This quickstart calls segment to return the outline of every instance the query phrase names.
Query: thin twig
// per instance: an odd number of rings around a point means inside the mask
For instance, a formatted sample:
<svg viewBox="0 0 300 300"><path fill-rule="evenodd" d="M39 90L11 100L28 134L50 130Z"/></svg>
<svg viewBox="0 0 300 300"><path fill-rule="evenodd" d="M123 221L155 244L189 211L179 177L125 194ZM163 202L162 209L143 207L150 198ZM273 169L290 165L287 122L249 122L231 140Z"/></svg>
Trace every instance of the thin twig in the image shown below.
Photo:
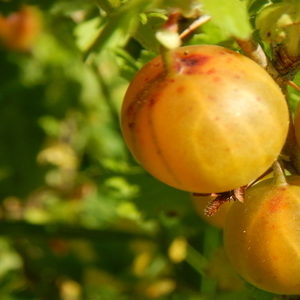
<svg viewBox="0 0 300 300"><path fill-rule="evenodd" d="M194 21L193 21L191 25L184 30L180 35L181 40L182 39L184 38L196 29L201 26L207 22L211 19L211 17L207 15L202 15Z"/></svg>
<svg viewBox="0 0 300 300"><path fill-rule="evenodd" d="M287 85L291 86L292 87L298 91L300 91L300 86L298 85L294 82L290 80L288 82L287 80Z"/></svg>
<svg viewBox="0 0 300 300"><path fill-rule="evenodd" d="M257 178L248 184L247 187L248 188L252 187L252 186L261 180L266 176L272 172L274 171L272 170L274 169L270 168L268 170L263 173Z"/></svg>
<svg viewBox="0 0 300 300"><path fill-rule="evenodd" d="M240 47L246 55L256 62L264 68L266 68L268 65L268 60L263 50L259 44L254 42L252 39L246 40L236 39L236 40Z"/></svg>
<svg viewBox="0 0 300 300"><path fill-rule="evenodd" d="M261 66L266 69L266 70L273 78L280 87L284 90L286 83L286 79L281 76L279 72L275 67L271 60L269 60L261 46L261 45L250 38L251 39L245 40L236 39L236 43L237 42L244 53L244 54L253 60Z"/></svg>
<svg viewBox="0 0 300 300"><path fill-rule="evenodd" d="M119 123L119 117L118 112L116 108L113 103L113 98L112 100L111 92L108 87L105 81L101 71L95 62L92 63L92 68L95 74L100 87L103 94L103 98L110 112L113 122L113 123L119 133L120 130L118 125ZM116 125L117 123L117 127Z"/></svg>

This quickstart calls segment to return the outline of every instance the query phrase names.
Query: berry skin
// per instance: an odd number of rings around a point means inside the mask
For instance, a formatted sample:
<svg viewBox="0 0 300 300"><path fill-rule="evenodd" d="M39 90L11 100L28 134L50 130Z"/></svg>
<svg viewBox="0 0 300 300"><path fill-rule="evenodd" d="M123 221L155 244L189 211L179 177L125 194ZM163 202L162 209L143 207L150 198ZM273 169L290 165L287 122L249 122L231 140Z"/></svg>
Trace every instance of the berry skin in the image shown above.
<svg viewBox="0 0 300 300"><path fill-rule="evenodd" d="M224 243L229 259L236 270L243 278L258 288L274 293L287 295L291 294L300 294L300 180L300 176L292 176L287 178L289 184L285 185L274 185L272 179L265 180L255 185L247 191L244 203L234 203L227 214L224 229Z"/></svg>
<svg viewBox="0 0 300 300"><path fill-rule="evenodd" d="M131 83L126 93L121 112L121 126L125 140L132 154L147 171L163 182L178 189L202 193L222 192L234 189L247 184L267 170L280 153L286 138L289 120L287 106L283 95L278 86L266 71L247 57L222 47L211 45L179 47L169 53L170 66L167 72L160 56L156 57L141 69Z"/></svg>

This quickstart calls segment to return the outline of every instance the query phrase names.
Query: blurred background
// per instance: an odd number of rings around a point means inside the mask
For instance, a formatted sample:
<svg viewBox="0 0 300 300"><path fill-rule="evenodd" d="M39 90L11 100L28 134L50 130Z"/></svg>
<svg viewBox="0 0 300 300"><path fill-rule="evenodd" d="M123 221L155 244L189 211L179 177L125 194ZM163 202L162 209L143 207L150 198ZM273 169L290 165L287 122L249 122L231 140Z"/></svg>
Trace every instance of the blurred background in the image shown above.
<svg viewBox="0 0 300 300"><path fill-rule="evenodd" d="M77 300L81 299L96 300L163 299L182 300L221 299L275 299L273 295L255 289L246 284L231 270L222 248L222 220L208 222L201 217L203 206L209 199L192 199L191 195L166 186L148 175L132 158L123 141L119 124L120 107L128 83L140 67L157 54L158 46L154 31L165 22L167 1L121 1L48 1L0 1L0 237L0 300L47 299ZM216 43L235 48L234 44L222 30L214 24L207 24L187 39L186 43ZM179 9L184 9L182 2Z"/></svg>

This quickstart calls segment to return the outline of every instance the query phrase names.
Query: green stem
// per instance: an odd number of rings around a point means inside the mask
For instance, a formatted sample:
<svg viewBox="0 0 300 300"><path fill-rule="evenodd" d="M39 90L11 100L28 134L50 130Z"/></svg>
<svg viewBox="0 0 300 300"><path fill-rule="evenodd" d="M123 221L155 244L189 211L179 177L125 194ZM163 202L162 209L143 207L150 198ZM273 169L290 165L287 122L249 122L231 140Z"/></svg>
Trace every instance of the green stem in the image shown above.
<svg viewBox="0 0 300 300"><path fill-rule="evenodd" d="M194 269L200 274L204 277L205 275L206 277L206 270L208 263L207 259L204 256L191 246L189 245L187 249L187 251L186 262Z"/></svg>
<svg viewBox="0 0 300 300"><path fill-rule="evenodd" d="M163 46L161 46L160 51L162 59L164 66L165 69L167 74L170 75L174 73L173 67L172 64L172 52L171 50L166 48Z"/></svg>
<svg viewBox="0 0 300 300"><path fill-rule="evenodd" d="M92 63L92 68L96 76L96 78L103 94L103 98L105 101L105 103L109 110L113 123L113 125L118 133L121 134L120 128L119 125L119 115L116 107L114 106L112 96L108 86L105 81L104 76L101 71L99 67L95 62Z"/></svg>
<svg viewBox="0 0 300 300"><path fill-rule="evenodd" d="M244 53L246 55L257 63L264 68L266 68L268 64L268 60L266 55L260 45L250 38L249 40L244 40L236 39L237 42L240 47Z"/></svg>
<svg viewBox="0 0 300 300"><path fill-rule="evenodd" d="M216 250L220 247L221 242L220 235L220 230L212 226L206 226L204 233L204 238L203 242L204 246L203 252L204 250L204 256L210 260L213 255L214 255ZM205 295L209 299L215 299L217 290L217 284L216 280L211 278L206 275L202 278L201 283L201 294Z"/></svg>
<svg viewBox="0 0 300 300"><path fill-rule="evenodd" d="M273 174L274 172L275 185L286 185L288 184L286 180L285 175L281 166L279 162L277 161L276 160L273 164Z"/></svg>

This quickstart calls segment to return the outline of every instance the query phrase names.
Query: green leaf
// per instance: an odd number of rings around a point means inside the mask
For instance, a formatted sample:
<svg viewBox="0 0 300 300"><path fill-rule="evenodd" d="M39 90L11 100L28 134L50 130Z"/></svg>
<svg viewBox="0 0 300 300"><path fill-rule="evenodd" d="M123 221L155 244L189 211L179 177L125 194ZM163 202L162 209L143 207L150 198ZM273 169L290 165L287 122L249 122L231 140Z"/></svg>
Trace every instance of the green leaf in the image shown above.
<svg viewBox="0 0 300 300"><path fill-rule="evenodd" d="M249 21L249 17L247 11L246 3L244 1L236 0L200 0L203 5L203 10L212 17L212 22L222 28L223 32L229 36L232 36L241 39L248 39L251 33L251 27Z"/></svg>
<svg viewBox="0 0 300 300"><path fill-rule="evenodd" d="M87 50L89 48L96 38L98 34L99 30L100 22L101 20L98 17L79 23L75 29L74 33L76 37L76 42L79 48L83 51Z"/></svg>
<svg viewBox="0 0 300 300"><path fill-rule="evenodd" d="M184 0L186 1L178 0L163 0L162 3L164 8L168 7L169 8L175 8L178 10L180 10L183 15L189 15L193 10L199 6L199 2L196 0Z"/></svg>
<svg viewBox="0 0 300 300"><path fill-rule="evenodd" d="M160 29L162 25L166 20L168 18L163 15L164 14L160 14L156 13L158 14L147 14L149 15L143 14L142 16L143 18L140 23L134 35L134 38L145 48L154 52L158 53L160 45L155 35L156 31Z"/></svg>
<svg viewBox="0 0 300 300"><path fill-rule="evenodd" d="M248 9L250 14L252 14L256 13L264 6L270 3L270 1L268 0L248 0L247 3Z"/></svg>
<svg viewBox="0 0 300 300"><path fill-rule="evenodd" d="M97 37L94 42L86 52L84 56L84 60L94 51L100 52L111 40L118 41L122 41L116 43L118 44L113 46L124 45L127 38L136 30L139 20L139 16L142 11L147 7L148 3L144 0L132 0L111 13L107 18L107 22Z"/></svg>
<svg viewBox="0 0 300 300"><path fill-rule="evenodd" d="M202 25L201 28L201 32L193 35L191 39L189 40L189 44L219 44L225 41L226 41L227 37L219 26L211 22L207 22L207 23Z"/></svg>

